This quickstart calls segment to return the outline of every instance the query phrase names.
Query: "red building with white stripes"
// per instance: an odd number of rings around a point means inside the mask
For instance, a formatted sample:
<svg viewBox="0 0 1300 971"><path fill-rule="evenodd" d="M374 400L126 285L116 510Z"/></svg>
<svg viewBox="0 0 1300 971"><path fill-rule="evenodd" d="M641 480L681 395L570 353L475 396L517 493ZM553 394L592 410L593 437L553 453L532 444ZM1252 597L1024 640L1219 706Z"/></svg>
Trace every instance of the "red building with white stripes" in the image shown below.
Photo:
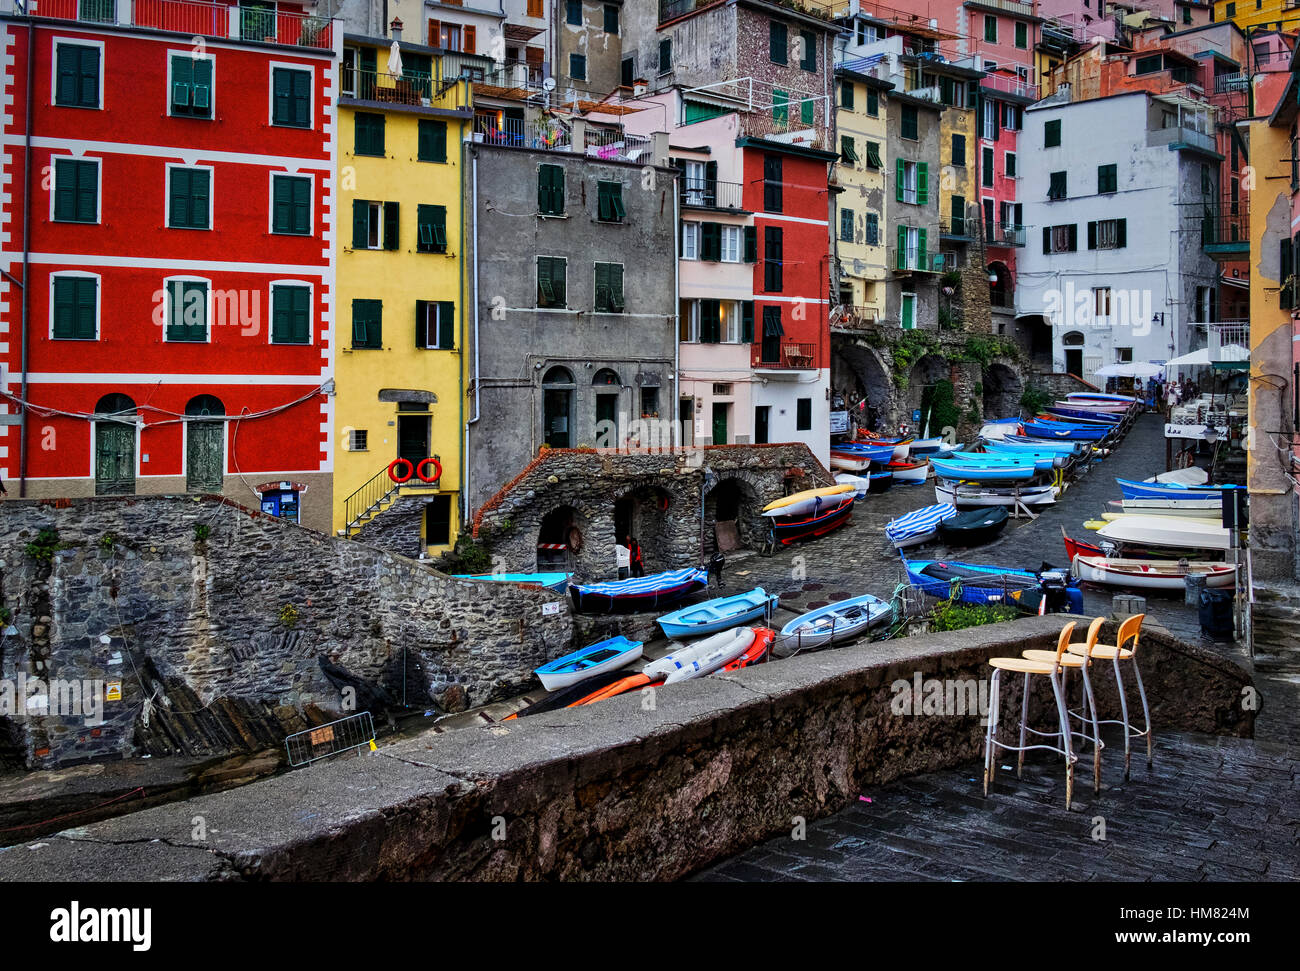
<svg viewBox="0 0 1300 971"><path fill-rule="evenodd" d="M32 13L0 12L0 411L0 467L11 494L36 497L185 492L220 493L324 531L330 529L334 152L335 32L330 22L305 15L300 7L163 0L42 0Z"/></svg>

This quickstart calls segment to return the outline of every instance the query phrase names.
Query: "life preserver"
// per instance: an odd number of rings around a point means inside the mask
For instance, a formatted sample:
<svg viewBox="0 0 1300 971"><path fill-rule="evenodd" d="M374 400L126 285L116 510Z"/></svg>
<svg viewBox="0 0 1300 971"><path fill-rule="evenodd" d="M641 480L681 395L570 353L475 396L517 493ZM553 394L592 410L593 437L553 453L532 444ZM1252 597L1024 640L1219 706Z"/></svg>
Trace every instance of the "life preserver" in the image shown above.
<svg viewBox="0 0 1300 971"><path fill-rule="evenodd" d="M408 459L402 458L397 458L388 467L388 473L391 480L400 484L409 481L412 477L415 471L414 466ZM405 475L399 476L396 471L399 466L405 466Z"/></svg>
<svg viewBox="0 0 1300 971"><path fill-rule="evenodd" d="M434 483L440 480L442 472L442 466L436 458L430 457L424 459L416 466L415 471L416 476L422 481L428 483ZM425 474L424 470L431 463L436 472L431 476Z"/></svg>
<svg viewBox="0 0 1300 971"><path fill-rule="evenodd" d="M576 527L572 527L568 530L567 537L567 543L569 550L576 554L580 553L583 546L583 537L581 531Z"/></svg>

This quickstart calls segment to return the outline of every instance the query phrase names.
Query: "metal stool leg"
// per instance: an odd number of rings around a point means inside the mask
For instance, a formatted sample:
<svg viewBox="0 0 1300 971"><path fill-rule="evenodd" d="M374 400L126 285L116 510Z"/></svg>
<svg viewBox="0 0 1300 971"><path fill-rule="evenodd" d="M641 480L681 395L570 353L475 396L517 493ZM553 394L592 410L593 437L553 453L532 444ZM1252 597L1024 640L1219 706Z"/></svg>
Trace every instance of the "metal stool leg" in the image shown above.
<svg viewBox="0 0 1300 971"><path fill-rule="evenodd" d="M1126 700L1126 692L1121 671L1118 653L1113 659L1113 665L1116 678L1124 729L1125 773L1124 777L1127 782L1130 778L1131 733Z"/></svg>
<svg viewBox="0 0 1300 971"><path fill-rule="evenodd" d="M1067 770L1066 799L1066 809L1069 810L1072 802L1075 757L1073 753L1069 718L1065 704L1060 682L1054 671L1050 677L1053 692L1058 712L1059 721L1064 742Z"/></svg>
<svg viewBox="0 0 1300 971"><path fill-rule="evenodd" d="M986 734L984 777L984 794L987 796L992 776L995 756L994 747L996 739L996 726L998 715L1000 687L1000 670L995 669L990 682L990 701Z"/></svg>
<svg viewBox="0 0 1300 971"><path fill-rule="evenodd" d="M1086 664L1081 670L1082 674L1083 690L1091 717L1093 728L1092 742L1094 751L1094 793L1099 795L1100 789L1101 767L1101 754L1102 744L1100 738L1096 702L1091 686Z"/></svg>
<svg viewBox="0 0 1300 971"><path fill-rule="evenodd" d="M1020 720L1019 745L1021 751L1018 752L1017 769L1017 779L1023 779L1022 773L1025 753L1028 704L1030 681L1030 675L1026 672L1023 677L1022 692L1022 702Z"/></svg>
<svg viewBox="0 0 1300 971"><path fill-rule="evenodd" d="M1153 765L1153 735L1148 704L1136 656L1132 660L1136 679L1143 708L1148 755L1148 764L1149 770Z"/></svg>

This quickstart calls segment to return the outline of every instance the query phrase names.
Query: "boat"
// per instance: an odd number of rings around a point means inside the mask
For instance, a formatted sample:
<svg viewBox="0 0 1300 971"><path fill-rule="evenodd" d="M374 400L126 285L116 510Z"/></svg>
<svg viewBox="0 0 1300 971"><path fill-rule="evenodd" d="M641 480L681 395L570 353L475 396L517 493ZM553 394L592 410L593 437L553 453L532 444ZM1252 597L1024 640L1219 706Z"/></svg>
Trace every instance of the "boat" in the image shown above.
<svg viewBox="0 0 1300 971"><path fill-rule="evenodd" d="M767 627L757 627L753 629L755 636L750 646L742 654L713 673L726 673L763 662L767 657L773 641L776 636L776 631Z"/></svg>
<svg viewBox="0 0 1300 971"><path fill-rule="evenodd" d="M1230 531L1214 520L1139 515L1133 514L1107 523L1097 530L1097 536L1117 543L1154 545L1178 548L1222 551L1229 549Z"/></svg>
<svg viewBox="0 0 1300 971"><path fill-rule="evenodd" d="M1081 408L1091 411L1125 416L1131 406L1122 402L1115 402L1092 399L1076 399L1072 401L1067 399L1055 401L1053 407L1068 409L1076 409Z"/></svg>
<svg viewBox="0 0 1300 971"><path fill-rule="evenodd" d="M686 596L707 586L709 576L705 570L697 568L667 571L638 578L591 584L571 584L568 590L576 611L588 613L625 613L651 610L677 602Z"/></svg>
<svg viewBox="0 0 1300 971"><path fill-rule="evenodd" d="M1068 458L1073 458L1082 454L1078 443L1063 441L1046 441L1017 435L998 440L984 441L984 448L1007 454L1014 454L1021 451L1040 452L1048 452Z"/></svg>
<svg viewBox="0 0 1300 971"><path fill-rule="evenodd" d="M1017 465L1032 464L1037 472L1050 471L1057 463L1059 456L1054 452L1009 449L1000 451L997 446L1001 443L986 443L984 452L966 453L946 461L972 465Z"/></svg>
<svg viewBox="0 0 1300 971"><path fill-rule="evenodd" d="M538 701L524 707L501 720L510 720L574 706L581 703L594 693L626 679L629 675L625 670L614 670L583 679L567 688L549 693Z"/></svg>
<svg viewBox="0 0 1300 971"><path fill-rule="evenodd" d="M1096 425L1113 427L1122 423L1122 416L1106 413L1089 411L1082 409L1065 409L1050 407L1045 409L1045 413L1036 417L1040 420L1047 421L1061 421L1074 424Z"/></svg>
<svg viewBox="0 0 1300 971"><path fill-rule="evenodd" d="M871 472L870 478L869 489L869 493L878 493L886 491L891 488L894 479L891 472Z"/></svg>
<svg viewBox="0 0 1300 971"><path fill-rule="evenodd" d="M662 683L662 678L653 678L642 673L634 674L624 674L621 678L592 692L566 707L576 707L593 703L654 684Z"/></svg>
<svg viewBox="0 0 1300 971"><path fill-rule="evenodd" d="M1034 461L1035 467L1041 471L1055 467L1059 468L1064 467L1071 461L1072 457L1070 453L1050 450L1046 449L1040 450L1022 446L1009 445L1005 442L985 442L986 454L995 454L1009 456L1018 456L1025 459Z"/></svg>
<svg viewBox="0 0 1300 971"><path fill-rule="evenodd" d="M1176 482L1168 483L1153 483L1117 478L1115 482L1119 484L1123 499L1217 499L1221 501L1225 490L1239 488L1231 485L1215 485L1191 486Z"/></svg>
<svg viewBox="0 0 1300 971"><path fill-rule="evenodd" d="M1009 436L1019 434L1021 427L1021 419L1017 417L994 420L987 422L980 428L979 437L988 440L999 440Z"/></svg>
<svg viewBox="0 0 1300 971"><path fill-rule="evenodd" d="M1067 400L1076 401L1098 401L1124 404L1129 407L1136 406L1141 400L1133 396L1098 392L1073 392L1066 395Z"/></svg>
<svg viewBox="0 0 1300 971"><path fill-rule="evenodd" d="M854 452L844 452L837 449L830 452L830 467L834 470L855 473L864 471L872 464L872 460L864 453Z"/></svg>
<svg viewBox="0 0 1300 971"><path fill-rule="evenodd" d="M893 475L895 483L902 484L923 484L930 474L930 467L928 461L923 460L915 462L905 462L893 461L882 468Z"/></svg>
<svg viewBox="0 0 1300 971"><path fill-rule="evenodd" d="M946 599L955 595L959 602L978 604L1003 602L1013 591L1038 590L1044 585L1043 577L1050 575L1062 579L1064 612L1081 614L1083 610L1082 594L1077 585L1064 571L1045 571L1039 574L1019 569L954 561L912 560L903 559L903 564L910 582L928 595Z"/></svg>
<svg viewBox="0 0 1300 971"><path fill-rule="evenodd" d="M854 444L863 444L875 448L887 447L891 448L890 459L874 459L879 462L894 461L907 461L913 441L911 438L865 438Z"/></svg>
<svg viewBox="0 0 1300 971"><path fill-rule="evenodd" d="M852 486L854 490L853 494L855 499L859 500L865 498L869 491L870 473L854 475L842 472L835 475L835 481L839 484Z"/></svg>
<svg viewBox="0 0 1300 971"><path fill-rule="evenodd" d="M909 455L913 458L920 456L927 456L943 449L947 443L940 437L931 437L933 438L916 439L911 442Z"/></svg>
<svg viewBox="0 0 1300 971"><path fill-rule="evenodd" d="M1236 565L1218 562L1176 561L1124 559L1079 555L1072 560L1072 570L1079 579L1088 582L1117 586L1164 590L1184 590L1188 574L1205 574L1205 586L1211 588L1226 588L1236 586Z"/></svg>
<svg viewBox="0 0 1300 971"><path fill-rule="evenodd" d="M1180 484L1190 486L1201 486L1209 483L1209 474L1205 469L1195 466L1190 466L1186 468L1170 470L1145 479L1144 482L1153 483Z"/></svg>
<svg viewBox="0 0 1300 971"><path fill-rule="evenodd" d="M619 669L641 657L643 646L641 641L631 641L621 635L601 641L545 664L534 671L547 691L554 691L571 686L596 675Z"/></svg>
<svg viewBox="0 0 1300 971"><path fill-rule="evenodd" d="M1073 539L1066 534L1062 527L1062 534L1067 555L1071 560L1076 555L1113 557L1133 559L1158 559L1167 560L1194 559L1208 561L1218 561L1223 555L1223 551L1136 543L1119 543L1109 540L1105 540L1095 543Z"/></svg>
<svg viewBox="0 0 1300 971"><path fill-rule="evenodd" d="M1056 502L1057 489L1050 485L1030 486L1014 489L962 484L939 479L935 486L936 501L954 504L958 509L976 507L999 506L1012 507L1018 502L1027 507L1046 506Z"/></svg>
<svg viewBox="0 0 1300 971"><path fill-rule="evenodd" d="M769 617L778 603L778 596L766 594L762 587L757 587L748 592L714 599L682 608L658 618L657 622L668 638L690 637L719 631L761 618Z"/></svg>
<svg viewBox="0 0 1300 971"><path fill-rule="evenodd" d="M547 589L562 591L567 588L572 574L560 572L550 572L548 573L512 573L469 575L454 575L454 578L475 581L485 581L510 582L531 585L539 585Z"/></svg>
<svg viewBox="0 0 1300 971"><path fill-rule="evenodd" d="M956 443L952 444L946 444L932 452L926 454L925 457L929 459L936 457L944 458L952 456L965 451L966 447L965 443Z"/></svg>
<svg viewBox="0 0 1300 971"><path fill-rule="evenodd" d="M896 447L893 443L875 443L867 441L839 443L831 450L842 454L851 455L865 456L874 462L886 462L891 461Z"/></svg>
<svg viewBox="0 0 1300 971"><path fill-rule="evenodd" d="M995 506L973 509L960 513L939 522L939 536L946 545L954 547L968 547L981 545L994 539L1001 533L1008 523L1009 515L1006 507Z"/></svg>
<svg viewBox="0 0 1300 971"><path fill-rule="evenodd" d="M1107 504L1117 511L1158 515L1213 519L1221 516L1222 501L1220 497L1201 499L1134 499L1112 500Z"/></svg>
<svg viewBox="0 0 1300 971"><path fill-rule="evenodd" d="M1092 425L1068 424L1035 420L1024 422L1022 426L1026 435L1048 439L1079 441L1096 441L1106 437L1110 432L1111 428Z"/></svg>
<svg viewBox="0 0 1300 971"><path fill-rule="evenodd" d="M936 476L944 479L985 483L990 482L1002 482L1032 479L1037 473L1036 464L1031 461L1021 462L1009 457L1005 462L981 461L970 462L965 459L931 459Z"/></svg>
<svg viewBox="0 0 1300 971"><path fill-rule="evenodd" d="M915 510L888 522L885 527L885 535L896 549L922 544L934 538L937 534L939 525L943 520L957 515L956 507L948 503L940 503Z"/></svg>
<svg viewBox="0 0 1300 971"><path fill-rule="evenodd" d="M855 499L852 494L846 494L839 505L810 514L795 516L771 517L770 521L773 539L785 545L800 539L810 538L822 535L844 524L851 516ZM870 487L873 492L878 476L873 476Z"/></svg>
<svg viewBox="0 0 1300 971"><path fill-rule="evenodd" d="M740 627L717 633L687 647L683 647L647 664L642 670L643 674L651 678L662 676L666 685L709 674L742 655L751 645L755 639L754 628Z"/></svg>
<svg viewBox="0 0 1300 971"><path fill-rule="evenodd" d="M779 657L785 657L801 651L854 639L873 627L885 622L892 616L893 610L890 604L869 594L833 603L798 616L783 626L772 652Z"/></svg>
<svg viewBox="0 0 1300 971"><path fill-rule="evenodd" d="M854 491L852 485L838 484L833 486L797 492L773 501L763 507L761 514L768 517L797 516L817 511L829 505L838 504L845 495Z"/></svg>

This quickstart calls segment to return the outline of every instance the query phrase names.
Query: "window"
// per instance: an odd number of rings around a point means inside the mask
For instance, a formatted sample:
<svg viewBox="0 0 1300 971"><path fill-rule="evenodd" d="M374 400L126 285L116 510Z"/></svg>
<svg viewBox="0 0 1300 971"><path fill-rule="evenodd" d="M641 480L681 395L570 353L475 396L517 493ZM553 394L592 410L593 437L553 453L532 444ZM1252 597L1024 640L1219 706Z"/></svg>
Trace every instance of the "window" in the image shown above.
<svg viewBox="0 0 1300 971"><path fill-rule="evenodd" d="M800 101L800 120L803 125L810 126L814 124L815 110L815 103L814 99L809 98Z"/></svg>
<svg viewBox="0 0 1300 971"><path fill-rule="evenodd" d="M840 87L841 96L840 99L840 104L843 109L847 111L854 111L854 86L852 82L848 81L842 81Z"/></svg>
<svg viewBox="0 0 1300 971"><path fill-rule="evenodd" d="M272 322L271 344L309 344L311 339L310 322L311 290L308 286L276 284L271 287Z"/></svg>
<svg viewBox="0 0 1300 971"><path fill-rule="evenodd" d="M98 291L98 281L95 277L77 276L54 276L52 280L53 294L52 302L53 314L52 335L54 339L79 340L97 340Z"/></svg>
<svg viewBox="0 0 1300 971"><path fill-rule="evenodd" d="M781 227L764 226L764 289L768 292L781 292L783 288L783 231Z"/></svg>
<svg viewBox="0 0 1300 971"><path fill-rule="evenodd" d="M538 170L538 202L539 212L544 215L563 215L565 210L564 183L564 169L561 165L541 164Z"/></svg>
<svg viewBox="0 0 1300 971"><path fill-rule="evenodd" d="M1192 24L1192 11L1190 6L1184 6L1182 9L1182 23L1186 25Z"/></svg>
<svg viewBox="0 0 1300 971"><path fill-rule="evenodd" d="M709 222L703 222L701 228L700 259L705 261L720 262L722 253L721 228L720 224Z"/></svg>
<svg viewBox="0 0 1300 971"><path fill-rule="evenodd" d="M993 147L984 147L982 150L982 185L986 187L992 187L994 184L994 177L995 155Z"/></svg>
<svg viewBox="0 0 1300 971"><path fill-rule="evenodd" d="M416 300L415 347L423 349L453 350L455 346L454 331L454 303L450 301L430 301Z"/></svg>
<svg viewBox="0 0 1300 971"><path fill-rule="evenodd" d="M537 306L541 308L557 308L562 309L566 307L567 260L563 258L538 256L537 261L537 269L538 289Z"/></svg>
<svg viewBox="0 0 1300 971"><path fill-rule="evenodd" d="M433 205L419 204L417 208L417 251L425 253L447 253L446 207L440 205Z"/></svg>
<svg viewBox="0 0 1300 971"><path fill-rule="evenodd" d="M1129 363L1133 361L1133 349L1130 345L1129 347L1115 347L1116 357L1116 363Z"/></svg>
<svg viewBox="0 0 1300 971"><path fill-rule="evenodd" d="M1044 129L1044 147L1048 148L1061 146L1061 119L1053 119L1045 122Z"/></svg>
<svg viewBox="0 0 1300 971"><path fill-rule="evenodd" d="M276 174L272 176L272 232L276 234L287 234L308 235L311 230L311 205L312 181L310 177L289 176Z"/></svg>
<svg viewBox="0 0 1300 971"><path fill-rule="evenodd" d="M56 46L57 71L55 93L55 105L85 108L100 108L100 64L101 52L99 47L59 42Z"/></svg>
<svg viewBox="0 0 1300 971"><path fill-rule="evenodd" d="M796 399L796 430L801 431L807 431L812 429L812 399L806 397Z"/></svg>
<svg viewBox="0 0 1300 971"><path fill-rule="evenodd" d="M660 41L659 46L659 74L666 74L672 70L672 42L671 38L665 38Z"/></svg>
<svg viewBox="0 0 1300 971"><path fill-rule="evenodd" d="M849 136L841 136L841 148L840 157L842 161L852 165L856 165L858 158L855 151L854 142L854 138Z"/></svg>
<svg viewBox="0 0 1300 971"><path fill-rule="evenodd" d="M364 200L353 200L353 249L379 249L394 250L398 249L399 235L400 205L396 202L380 202Z"/></svg>
<svg viewBox="0 0 1300 971"><path fill-rule="evenodd" d="M980 120L981 128L979 137L989 140L995 140L998 132L997 125L997 117L998 103L991 100L984 100Z"/></svg>
<svg viewBox="0 0 1300 971"><path fill-rule="evenodd" d="M213 62L212 57L198 58L187 54L170 56L170 111L172 115L202 118L211 118L212 108Z"/></svg>
<svg viewBox="0 0 1300 971"><path fill-rule="evenodd" d="M899 269L912 269L925 268L927 263L926 239L927 235L926 230L915 227L900 225L898 229L898 242L897 265Z"/></svg>
<svg viewBox="0 0 1300 971"><path fill-rule="evenodd" d="M611 4L605 4L603 10L603 26L604 32L615 35L619 34L619 8Z"/></svg>
<svg viewBox="0 0 1300 971"><path fill-rule="evenodd" d="M210 228L210 170L177 166L169 166L167 170L169 182L168 228L176 228L206 230Z"/></svg>
<svg viewBox="0 0 1300 971"><path fill-rule="evenodd" d="M997 44L998 40L998 22L996 16L988 15L984 15L984 41Z"/></svg>
<svg viewBox="0 0 1300 971"><path fill-rule="evenodd" d="M570 54L569 63L569 75L571 79L576 80L585 81L587 77L586 70L586 56L577 54Z"/></svg>
<svg viewBox="0 0 1300 971"><path fill-rule="evenodd" d="M695 260L700 258L699 242L700 238L700 222L683 222L682 231L682 259Z"/></svg>
<svg viewBox="0 0 1300 971"><path fill-rule="evenodd" d="M1064 170L1050 173L1049 181L1048 200L1061 200L1067 197L1067 174Z"/></svg>
<svg viewBox="0 0 1300 971"><path fill-rule="evenodd" d="M1087 227L1088 249L1113 249L1126 247L1126 219L1113 219L1089 222Z"/></svg>
<svg viewBox="0 0 1300 971"><path fill-rule="evenodd" d="M741 263L742 245L742 226L724 225L721 229L721 262Z"/></svg>
<svg viewBox="0 0 1300 971"><path fill-rule="evenodd" d="M349 429L348 439L347 443L349 451L366 451L368 447L368 431L364 429Z"/></svg>
<svg viewBox="0 0 1300 971"><path fill-rule="evenodd" d="M566 0L565 6L566 14L566 24L574 26L582 26L582 5L581 0Z"/></svg>
<svg viewBox="0 0 1300 971"><path fill-rule="evenodd" d="M1163 66L1163 56L1159 54L1138 58L1135 63L1134 74L1138 76L1158 72L1162 70Z"/></svg>
<svg viewBox="0 0 1300 971"><path fill-rule="evenodd" d="M624 309L624 291L623 287L624 269L623 264L596 262L594 270L594 310L599 313L622 313Z"/></svg>
<svg viewBox="0 0 1300 971"><path fill-rule="evenodd" d="M312 75L310 71L282 68L273 68L272 74L273 92L272 124L279 126L310 128L311 124L311 109L310 104Z"/></svg>
<svg viewBox="0 0 1300 971"><path fill-rule="evenodd" d="M764 155L764 197L763 206L765 212L782 213L783 193L782 157L775 155Z"/></svg>
<svg viewBox="0 0 1300 971"><path fill-rule="evenodd" d="M1028 45L1027 41L1028 29L1028 25L1024 22L1015 22L1015 47L1019 49L1027 49Z"/></svg>
<svg viewBox="0 0 1300 971"><path fill-rule="evenodd" d="M600 181L598 185L598 219L603 222L622 223L626 217L622 199L622 184L618 182Z"/></svg>
<svg viewBox="0 0 1300 971"><path fill-rule="evenodd" d="M1021 106L1003 103L1002 107L1003 121L1003 126L1006 130L1015 131L1021 130L1023 123L1023 116ZM1027 78L1022 78L1022 80L1027 80Z"/></svg>
<svg viewBox="0 0 1300 971"><path fill-rule="evenodd" d="M951 223L950 228L951 234L955 236L966 236L966 205L964 196L953 195L950 200Z"/></svg>
<svg viewBox="0 0 1300 971"><path fill-rule="evenodd" d="M771 62L783 65L787 64L787 28L785 24L777 21L770 21L769 54Z"/></svg>
<svg viewBox="0 0 1300 971"><path fill-rule="evenodd" d="M1077 227L1074 223L1069 225L1047 226L1043 227L1043 254L1071 252L1077 251Z"/></svg>
<svg viewBox="0 0 1300 971"><path fill-rule="evenodd" d="M855 218L852 210L841 208L839 213L840 217L840 224L839 237L842 242L854 242L854 228Z"/></svg>
<svg viewBox="0 0 1300 971"><path fill-rule="evenodd" d="M951 162L954 166L965 167L966 161L966 137L962 134L953 134L951 138Z"/></svg>
<svg viewBox="0 0 1300 971"><path fill-rule="evenodd" d="M1098 193L1113 193L1117 191L1117 164L1110 164L1098 166Z"/></svg>
<svg viewBox="0 0 1300 971"><path fill-rule="evenodd" d="M417 160L423 162L446 163L447 159L446 153L447 135L445 122L426 119L418 119L418 141Z"/></svg>
<svg viewBox="0 0 1300 971"><path fill-rule="evenodd" d="M683 299L680 303L679 312L679 341L686 343L691 343L700 341L699 301Z"/></svg>
<svg viewBox="0 0 1300 971"><path fill-rule="evenodd" d="M867 245L878 245L880 240L879 237L879 231L878 214L874 212L867 212L864 216L864 238L863 242Z"/></svg>
<svg viewBox="0 0 1300 971"><path fill-rule="evenodd" d="M1094 289L1094 313L1097 318L1108 318L1111 314L1111 288L1106 287Z"/></svg>
<svg viewBox="0 0 1300 971"><path fill-rule="evenodd" d="M800 37L802 48L800 64L801 69L812 72L817 71L817 39L811 30L800 30Z"/></svg>
<svg viewBox="0 0 1300 971"><path fill-rule="evenodd" d="M706 299L698 300L698 340L702 343L718 343L722 341L721 301L716 299Z"/></svg>
<svg viewBox="0 0 1300 971"><path fill-rule="evenodd" d="M1017 157L1015 153L1007 152L1004 159L1004 167L1006 178L1017 178Z"/></svg>
<svg viewBox="0 0 1300 971"><path fill-rule="evenodd" d="M896 159L896 201L917 205L928 205L928 163L920 163L903 159Z"/></svg>
<svg viewBox="0 0 1300 971"><path fill-rule="evenodd" d="M866 144L866 155L867 167L875 169L879 169L883 167L883 163L880 154L879 143L868 141Z"/></svg>
<svg viewBox="0 0 1300 971"><path fill-rule="evenodd" d="M913 140L918 140L918 110L916 106L903 104L901 115L901 138Z"/></svg>
<svg viewBox="0 0 1300 971"><path fill-rule="evenodd" d="M873 88L868 88L867 93L867 114L871 117L877 117L879 113L879 94L877 90Z"/></svg>
<svg viewBox="0 0 1300 971"><path fill-rule="evenodd" d="M635 57L624 57L621 62L621 85L625 87L632 87L635 79Z"/></svg>
<svg viewBox="0 0 1300 971"><path fill-rule="evenodd" d="M54 165L54 203L53 220L63 222L98 223L98 197L99 163L95 161L61 158L56 158Z"/></svg>
<svg viewBox="0 0 1300 971"><path fill-rule="evenodd" d="M208 285L204 282L175 280L168 281L165 291L166 320L165 337L166 342L206 342L208 338Z"/></svg>
<svg viewBox="0 0 1300 971"><path fill-rule="evenodd" d="M353 299L352 305L353 338L352 345L353 349L382 349L382 301L371 299Z"/></svg>
<svg viewBox="0 0 1300 971"><path fill-rule="evenodd" d="M385 155L385 116L381 114L358 112L354 113L355 128L354 155L382 157Z"/></svg>

